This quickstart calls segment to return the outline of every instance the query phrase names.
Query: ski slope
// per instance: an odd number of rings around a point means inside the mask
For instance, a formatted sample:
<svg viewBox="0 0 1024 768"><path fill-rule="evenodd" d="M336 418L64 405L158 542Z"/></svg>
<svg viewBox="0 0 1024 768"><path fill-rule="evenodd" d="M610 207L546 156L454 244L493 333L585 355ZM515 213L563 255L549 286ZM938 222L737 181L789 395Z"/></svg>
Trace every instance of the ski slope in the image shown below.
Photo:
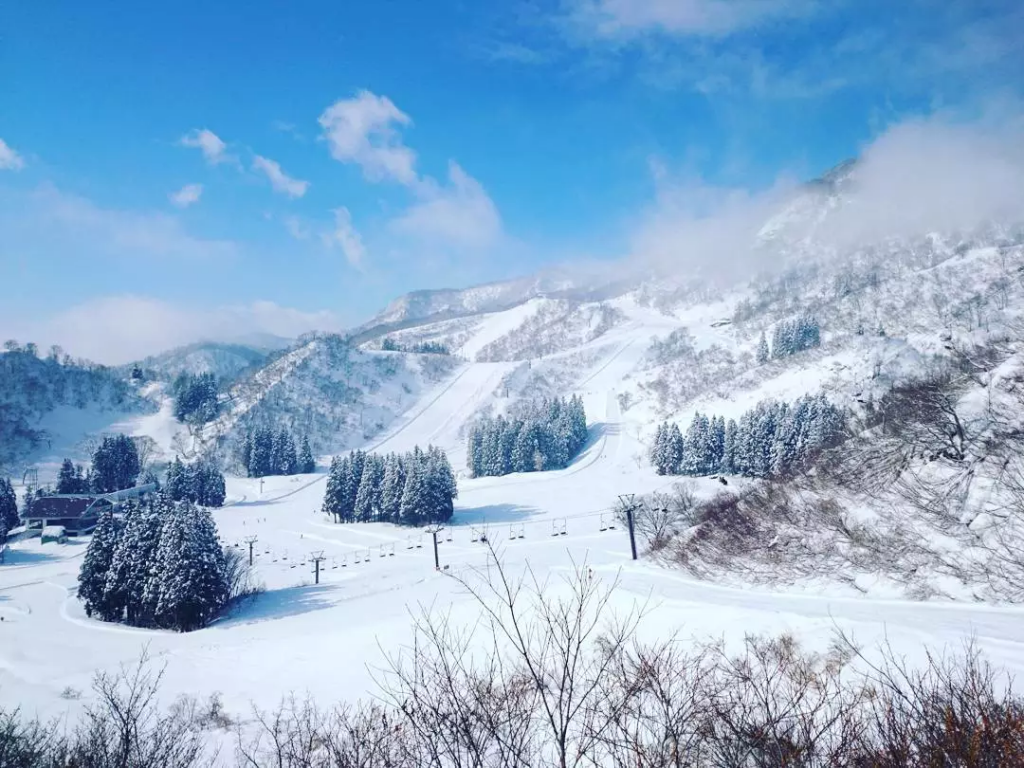
<svg viewBox="0 0 1024 768"><path fill-rule="evenodd" d="M671 321L638 319L593 346L604 352L575 378L588 412L590 435L585 449L567 469L547 473L460 480L455 519L440 537L439 558L446 571L435 572L430 536L385 524L336 525L319 513L324 493L323 475L264 479L229 478L230 505L214 513L223 542L244 548L244 537L256 535L255 566L268 592L207 629L185 635L110 625L87 619L73 593L85 542L42 546L33 541L15 544L0 577L0 698L44 715L74 714L85 703L92 674L135 660L144 649L166 668L163 695L169 700L181 693L204 696L220 691L229 714L245 718L252 703L271 708L288 692L308 692L327 703L370 695L385 652L394 652L411 639L411 615L422 607L450 612L454 622L474 623L478 610L451 574L484 577L496 567L480 535L497 545L502 560L516 573L527 566L557 583L575 564L588 563L598 578L620 582L612 608L624 612L641 600L651 607L640 631L643 636L718 637L737 642L746 634L790 632L809 647L824 651L836 630L846 631L867 647L886 641L913 660L926 649L954 648L972 635L996 666L1024 678L1024 607L870 599L848 590L800 594L711 586L648 561L631 562L629 541L621 525L614 525L612 508L619 494L649 492L672 484L637 458L646 448L617 401L622 384L643 358L646 339ZM461 429L469 417L493 398L497 387L515 363L468 363L413 404L369 450L402 451L432 443L451 451L456 469L464 464ZM314 586L309 557L317 551L325 555L320 584ZM698 480L698 493L710 495L720 488L715 480ZM80 700L66 692L84 692Z"/></svg>

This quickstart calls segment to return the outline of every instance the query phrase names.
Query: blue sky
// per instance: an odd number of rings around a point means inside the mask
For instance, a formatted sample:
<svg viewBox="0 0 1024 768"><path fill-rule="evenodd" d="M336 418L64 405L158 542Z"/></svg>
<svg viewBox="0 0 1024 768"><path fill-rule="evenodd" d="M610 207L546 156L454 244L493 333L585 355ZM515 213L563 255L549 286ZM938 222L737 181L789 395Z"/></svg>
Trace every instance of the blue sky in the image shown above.
<svg viewBox="0 0 1024 768"><path fill-rule="evenodd" d="M62 2L8 4L0 50L0 333L110 360L204 336L227 337L250 329L291 335L311 327L338 328L361 321L403 292L419 288L457 287L531 272L551 263L627 258L646 242L644 229L666 182L754 194L787 179L809 178L863 149L905 121L943 113L967 121L999 104L1016 115L1024 86L1024 12L1016 0L613 0L295 2L181 2L172 3Z"/></svg>

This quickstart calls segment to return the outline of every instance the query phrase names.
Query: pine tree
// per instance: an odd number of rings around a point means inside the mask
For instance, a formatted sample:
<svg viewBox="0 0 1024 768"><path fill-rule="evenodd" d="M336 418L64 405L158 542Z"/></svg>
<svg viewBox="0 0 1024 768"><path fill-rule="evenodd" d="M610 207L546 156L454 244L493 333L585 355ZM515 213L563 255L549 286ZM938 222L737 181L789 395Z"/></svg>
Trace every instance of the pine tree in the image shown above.
<svg viewBox="0 0 1024 768"><path fill-rule="evenodd" d="M16 496L13 486L9 478L4 478L0 480L0 525L4 525L5 531L9 532L20 524L20 520L18 510Z"/></svg>
<svg viewBox="0 0 1024 768"><path fill-rule="evenodd" d="M150 581L154 564L154 555L159 541L161 521L155 504L132 504L127 514L122 532L117 541L107 578L103 601L110 609L116 621L123 618L126 623L135 626L149 626L152 620L153 602L147 598L153 593Z"/></svg>
<svg viewBox="0 0 1024 768"><path fill-rule="evenodd" d="M765 364L769 359L769 349L765 334L762 330L757 347L756 357L757 363L761 365Z"/></svg>
<svg viewBox="0 0 1024 768"><path fill-rule="evenodd" d="M78 479L75 472L75 467L71 459L65 458L62 463L59 471L56 489L56 494L72 494L79 493Z"/></svg>
<svg viewBox="0 0 1024 768"><path fill-rule="evenodd" d="M222 507L226 497L225 479L221 471L209 460L204 460L193 465L193 479L194 494L185 498L206 507Z"/></svg>
<svg viewBox="0 0 1024 768"><path fill-rule="evenodd" d="M298 472L305 474L310 474L316 472L316 467L315 460L312 453L308 437L305 436L302 438L300 451L298 457Z"/></svg>
<svg viewBox="0 0 1024 768"><path fill-rule="evenodd" d="M216 527L209 511L188 502L177 502L171 512L164 515L155 560L159 580L149 598L155 601L155 621L160 626L189 632L206 625L226 603L229 597L224 554L216 533Z"/></svg>
<svg viewBox="0 0 1024 768"><path fill-rule="evenodd" d="M406 466L404 460L395 454L390 454L385 461L385 470L381 490L381 502L382 516L384 520L396 523L400 521L402 500L406 479Z"/></svg>
<svg viewBox="0 0 1024 768"><path fill-rule="evenodd" d="M669 470L668 474L680 474L684 465L686 459L685 454L685 440L677 424L673 423L669 428L668 433L668 453L667 457Z"/></svg>
<svg viewBox="0 0 1024 768"><path fill-rule="evenodd" d="M188 497L190 490L188 487L189 481L185 467L178 456L168 465L165 481L164 488L165 493L173 500L180 500Z"/></svg>
<svg viewBox="0 0 1024 768"><path fill-rule="evenodd" d="M422 524L429 509L429 503L423 463L417 459L409 462L405 484L403 491L399 515L399 522L404 525L415 526Z"/></svg>
<svg viewBox="0 0 1024 768"><path fill-rule="evenodd" d="M345 476L347 469L342 458L335 456L332 460L329 471L322 510L326 514L332 515L336 522L340 522L344 501L344 492Z"/></svg>
<svg viewBox="0 0 1024 768"><path fill-rule="evenodd" d="M360 522L370 522L380 518L380 511L381 489L385 468L376 455L372 454L365 459L353 510L355 519Z"/></svg>
<svg viewBox="0 0 1024 768"><path fill-rule="evenodd" d="M141 470L138 452L134 442L127 435L106 436L93 454L93 480L94 490L98 493L108 493L133 487Z"/></svg>
<svg viewBox="0 0 1024 768"><path fill-rule="evenodd" d="M100 515L83 559L78 576L78 597L83 602L87 615L91 617L95 612L102 620L113 620L117 618L115 608L107 602L107 581L119 535L119 523L109 509Z"/></svg>

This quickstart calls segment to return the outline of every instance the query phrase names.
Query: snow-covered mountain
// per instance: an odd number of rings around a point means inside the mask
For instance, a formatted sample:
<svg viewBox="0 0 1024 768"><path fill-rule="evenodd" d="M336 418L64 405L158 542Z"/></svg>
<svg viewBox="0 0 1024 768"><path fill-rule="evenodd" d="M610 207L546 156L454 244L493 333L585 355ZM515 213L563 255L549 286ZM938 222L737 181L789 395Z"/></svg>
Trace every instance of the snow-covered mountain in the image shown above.
<svg viewBox="0 0 1024 768"><path fill-rule="evenodd" d="M159 379L169 381L183 373L192 374L213 373L219 381L232 380L247 369L259 366L265 362L272 351L281 347L264 347L212 342L200 342L173 349L158 355L148 357L136 364L146 373ZM130 371L135 365L123 367Z"/></svg>

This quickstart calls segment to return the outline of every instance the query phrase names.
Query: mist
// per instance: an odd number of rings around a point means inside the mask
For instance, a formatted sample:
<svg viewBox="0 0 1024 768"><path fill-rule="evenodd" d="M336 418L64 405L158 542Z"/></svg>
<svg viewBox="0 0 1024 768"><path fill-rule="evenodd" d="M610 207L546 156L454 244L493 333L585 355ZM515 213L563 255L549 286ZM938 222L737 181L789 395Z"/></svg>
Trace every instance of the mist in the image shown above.
<svg viewBox="0 0 1024 768"><path fill-rule="evenodd" d="M841 258L853 248L893 238L914 238L934 232L967 232L991 223L1014 224L1024 221L1024 120L1017 116L967 123L938 116L897 123L863 146L848 180L840 184L838 205L830 205L825 186L797 184L793 172L783 172L767 190L713 187L693 178L661 181L655 201L642 215L631 237L631 261L667 274L731 280L750 276L751 271L763 272L783 263L780 249L771 247L771 232L791 250L802 247L809 256Z"/></svg>

